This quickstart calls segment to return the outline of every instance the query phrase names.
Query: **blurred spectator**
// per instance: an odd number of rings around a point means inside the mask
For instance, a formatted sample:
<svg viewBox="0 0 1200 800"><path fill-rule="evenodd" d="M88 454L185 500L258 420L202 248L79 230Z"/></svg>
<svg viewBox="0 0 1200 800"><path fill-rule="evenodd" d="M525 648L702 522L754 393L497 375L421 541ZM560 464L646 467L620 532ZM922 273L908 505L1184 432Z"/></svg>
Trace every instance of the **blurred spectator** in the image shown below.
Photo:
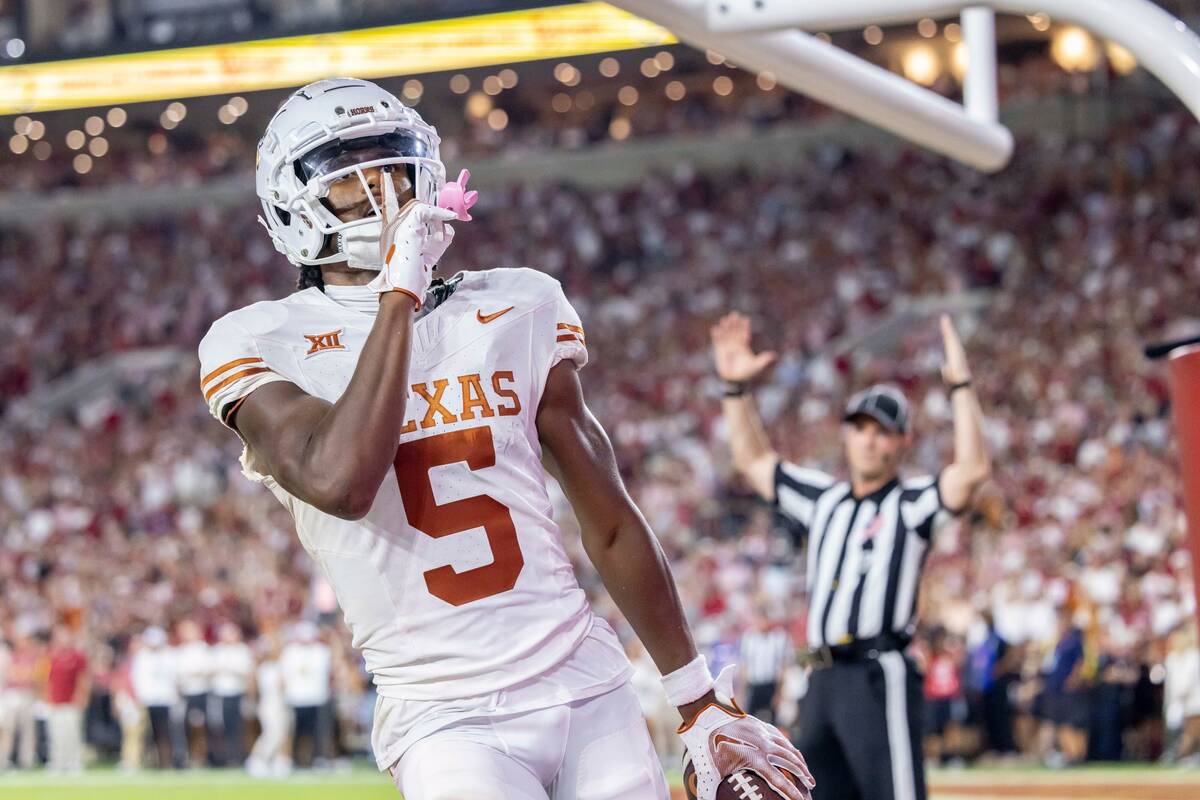
<svg viewBox="0 0 1200 800"><path fill-rule="evenodd" d="M131 681L136 698L146 709L149 719L152 739L155 746L158 769L182 768L186 765L187 751L178 686L178 659L175 649L169 646L167 635L162 628L151 627L142 634L140 647L134 651L131 669Z"/></svg>
<svg viewBox="0 0 1200 800"><path fill-rule="evenodd" d="M1166 761L1183 761L1200 766L1200 677L1200 644L1195 623L1189 623L1182 626L1171 635L1168 642L1168 651L1164 662L1165 676L1166 725L1172 741L1166 756Z"/></svg>
<svg viewBox="0 0 1200 800"><path fill-rule="evenodd" d="M219 766L241 766L245 759L245 730L242 714L242 704L254 675L254 657L250 648L242 639L241 629L235 624L226 622L220 626L218 643L212 648L212 689L220 710Z"/></svg>
<svg viewBox="0 0 1200 800"><path fill-rule="evenodd" d="M184 725L186 737L186 762L196 758L198 763L214 764L212 743L213 737L213 720L209 705L210 697L209 692L213 670L211 648L205 640L199 624L189 618L178 625L179 642L175 649L178 686L184 704Z"/></svg>
<svg viewBox="0 0 1200 800"><path fill-rule="evenodd" d="M259 641L264 645L256 674L257 714L260 732L246 765L250 774L257 777L284 777L290 772L292 761L287 746L291 723L281 657L282 649L278 634L270 634Z"/></svg>
<svg viewBox="0 0 1200 800"><path fill-rule="evenodd" d="M284 695L293 717L292 734L293 763L300 767L312 767L317 759L324 759L328 751L326 737L328 723L325 717L330 699L332 661L329 647L319 639L317 626L309 622L300 622L295 627L292 641L283 648L280 659L284 682Z"/></svg>
<svg viewBox="0 0 1200 800"><path fill-rule="evenodd" d="M962 686L961 661L945 629L935 629L930 638L929 652L925 666L924 692L926 700L925 751L927 760L935 764L943 764L953 761L962 761L962 726L966 719L966 704Z"/></svg>
<svg viewBox="0 0 1200 800"><path fill-rule="evenodd" d="M20 626L16 626L12 647L7 650L5 668L0 689L0 770L10 767L15 741L16 747L17 765L24 769L32 768L35 762L36 748L35 706L38 698L39 676L43 654L40 644Z"/></svg>
<svg viewBox="0 0 1200 800"><path fill-rule="evenodd" d="M1019 677L1020 651L1007 643L996 629L993 616L990 611L985 610L980 616L986 631L984 637L971 653L968 668L968 687L979 710L987 749L996 755L1006 755L1015 752L1009 695L1012 685Z"/></svg>
<svg viewBox="0 0 1200 800"><path fill-rule="evenodd" d="M1065 612L1060 621L1060 635L1057 643L1048 656L1043 670L1043 700L1046 716L1043 757L1052 766L1070 765L1082 762L1087 752L1087 735L1090 705L1085 683L1088 666L1085 659L1084 636L1082 629L1070 621Z"/></svg>
<svg viewBox="0 0 1200 800"><path fill-rule="evenodd" d="M1095 684L1091 692L1091 713L1088 731L1088 759L1098 761L1120 761L1124 754L1124 733L1131 715L1135 687L1139 678L1138 665L1129 653L1105 641L1098 656Z"/></svg>
<svg viewBox="0 0 1200 800"><path fill-rule="evenodd" d="M48 657L48 670L46 682L47 726L49 746L48 769L67 772L83 771L83 710L87 702L90 679L87 658L76 645L76 637L69 627L60 623L53 630Z"/></svg>
<svg viewBox="0 0 1200 800"><path fill-rule="evenodd" d="M783 672L787 665L795 660L795 649L786 630L774 624L767 613L759 611L752 627L742 635L739 645L739 661L744 676L746 695L746 712L768 721L774 721L780 684Z"/></svg>
<svg viewBox="0 0 1200 800"><path fill-rule="evenodd" d="M148 721L146 708L139 699L133 681L133 664L142 645L141 637L134 636L130 638L126 654L119 662L113 681L113 710L120 727L121 737L120 762L121 770L127 773L141 769L143 758Z"/></svg>
<svg viewBox="0 0 1200 800"><path fill-rule="evenodd" d="M97 761L112 762L120 751L121 739L120 724L115 714L114 699L114 685L117 678L116 655L113 647L107 643L101 643L92 647L88 653L90 684L90 693L85 697L86 705L83 712L84 739L91 747Z"/></svg>

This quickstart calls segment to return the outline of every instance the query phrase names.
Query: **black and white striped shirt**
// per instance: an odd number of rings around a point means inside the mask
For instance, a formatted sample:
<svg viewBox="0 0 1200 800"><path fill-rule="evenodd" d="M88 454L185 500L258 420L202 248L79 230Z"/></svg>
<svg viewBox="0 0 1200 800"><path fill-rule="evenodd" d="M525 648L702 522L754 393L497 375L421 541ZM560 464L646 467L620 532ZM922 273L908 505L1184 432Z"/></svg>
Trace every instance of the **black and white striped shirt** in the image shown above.
<svg viewBox="0 0 1200 800"><path fill-rule="evenodd" d="M781 461L775 470L775 506L807 539L807 586L809 597L808 646L838 645L887 633L908 634L914 626L919 578L933 533L953 515L942 503L936 475L903 481L894 480L865 497L854 497L850 484L823 473Z"/></svg>
<svg viewBox="0 0 1200 800"><path fill-rule="evenodd" d="M777 628L769 631L752 630L744 634L739 645L739 659L746 672L746 679L748 684L766 684L778 682L784 669L790 661L794 660L794 649L786 631Z"/></svg>

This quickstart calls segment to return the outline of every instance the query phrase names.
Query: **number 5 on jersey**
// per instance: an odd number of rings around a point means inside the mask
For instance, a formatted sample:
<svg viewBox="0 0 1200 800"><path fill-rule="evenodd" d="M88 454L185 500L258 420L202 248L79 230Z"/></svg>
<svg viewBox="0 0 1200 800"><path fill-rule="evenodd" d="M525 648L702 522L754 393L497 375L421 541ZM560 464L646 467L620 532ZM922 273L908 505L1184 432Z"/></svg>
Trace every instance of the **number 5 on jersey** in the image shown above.
<svg viewBox="0 0 1200 800"><path fill-rule="evenodd" d="M486 494L438 505L435 499L430 474L432 468L462 461L472 471L495 466L496 454L490 426L486 425L432 436L403 443L398 447L394 465L408 524L434 539L483 527L493 555L493 563L459 573L450 564L425 571L424 577L430 593L450 604L458 606L507 591L514 587L524 563L510 509Z"/></svg>

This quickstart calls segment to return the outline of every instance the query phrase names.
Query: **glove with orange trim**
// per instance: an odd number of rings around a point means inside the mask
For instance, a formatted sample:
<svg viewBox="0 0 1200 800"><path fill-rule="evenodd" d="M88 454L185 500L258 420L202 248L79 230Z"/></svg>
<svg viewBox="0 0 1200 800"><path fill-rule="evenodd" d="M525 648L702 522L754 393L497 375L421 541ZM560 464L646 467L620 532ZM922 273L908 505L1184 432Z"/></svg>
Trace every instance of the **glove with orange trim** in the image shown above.
<svg viewBox="0 0 1200 800"><path fill-rule="evenodd" d="M723 669L716 682L717 704L709 704L691 720L681 725L678 731L685 744L696 778L695 790L698 800L714 800L721 781L726 777L743 770L753 771L780 796L789 800L811 800L815 782L801 754L777 728L748 715L732 700L732 666Z"/></svg>
<svg viewBox="0 0 1200 800"><path fill-rule="evenodd" d="M385 173L383 183L384 197L380 243L380 258L382 266L377 277L367 285L381 294L396 291L411 295L419 309L432 279L433 266L448 245L451 236L445 223L456 216L455 212L412 200L400 209L391 176ZM434 251L437 257L429 258Z"/></svg>

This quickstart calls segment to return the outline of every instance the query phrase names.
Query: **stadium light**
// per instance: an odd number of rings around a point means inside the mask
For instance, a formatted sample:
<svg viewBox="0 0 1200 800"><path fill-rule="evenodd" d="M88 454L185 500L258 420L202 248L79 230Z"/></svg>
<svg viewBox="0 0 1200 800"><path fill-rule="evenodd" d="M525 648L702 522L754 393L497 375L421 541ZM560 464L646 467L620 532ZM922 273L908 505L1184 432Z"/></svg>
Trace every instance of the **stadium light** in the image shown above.
<svg viewBox="0 0 1200 800"><path fill-rule="evenodd" d="M4 67L0 68L0 114L77 108L292 87L335 74L351 74L365 78L403 76L674 44L676 39L667 29L602 2L579 3L357 30Z"/></svg>
<svg viewBox="0 0 1200 800"><path fill-rule="evenodd" d="M1118 74L1124 75L1128 74L1137 68L1138 62L1135 56L1126 48L1116 43L1110 41L1105 44L1105 53L1109 63Z"/></svg>
<svg viewBox="0 0 1200 800"><path fill-rule="evenodd" d="M1072 26L1058 30L1054 37L1051 47L1051 55L1055 62L1065 70L1076 72L1087 72L1096 68L1100 60L1100 52L1093 38L1085 30Z"/></svg>
<svg viewBox="0 0 1200 800"><path fill-rule="evenodd" d="M905 52L902 58L902 68L906 77L916 83L926 86L933 85L941 74L942 69L937 55L929 45L918 45L912 47Z"/></svg>

